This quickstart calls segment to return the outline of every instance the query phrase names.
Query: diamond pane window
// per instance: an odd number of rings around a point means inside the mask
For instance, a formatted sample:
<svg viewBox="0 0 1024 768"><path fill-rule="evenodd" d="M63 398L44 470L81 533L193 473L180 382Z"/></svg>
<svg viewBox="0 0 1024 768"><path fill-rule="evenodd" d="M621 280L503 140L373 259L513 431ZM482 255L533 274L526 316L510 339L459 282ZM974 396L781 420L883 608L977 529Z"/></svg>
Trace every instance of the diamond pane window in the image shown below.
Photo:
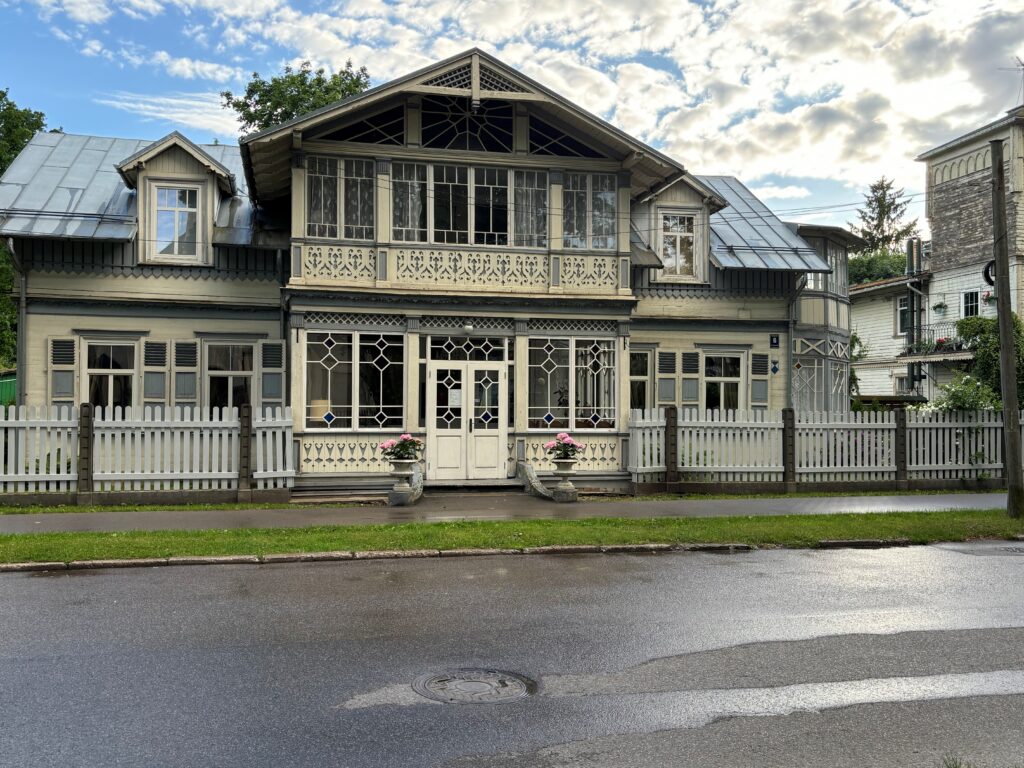
<svg viewBox="0 0 1024 768"><path fill-rule="evenodd" d="M353 370L351 333L332 333L308 332L306 340L306 427L312 429L328 427L333 428L347 428L352 426L352 402Z"/></svg>
<svg viewBox="0 0 1024 768"><path fill-rule="evenodd" d="M359 335L359 428L402 429L404 419L404 336L395 334L381 335L364 333Z"/></svg>
<svg viewBox="0 0 1024 768"><path fill-rule="evenodd" d="M530 338L528 366L529 374L528 413L530 428L568 428L570 407L570 341L565 339Z"/></svg>
<svg viewBox="0 0 1024 768"><path fill-rule="evenodd" d="M613 339L589 340L575 339L575 416L573 428L577 429L594 428L614 428L616 419L616 366L615 343Z"/></svg>

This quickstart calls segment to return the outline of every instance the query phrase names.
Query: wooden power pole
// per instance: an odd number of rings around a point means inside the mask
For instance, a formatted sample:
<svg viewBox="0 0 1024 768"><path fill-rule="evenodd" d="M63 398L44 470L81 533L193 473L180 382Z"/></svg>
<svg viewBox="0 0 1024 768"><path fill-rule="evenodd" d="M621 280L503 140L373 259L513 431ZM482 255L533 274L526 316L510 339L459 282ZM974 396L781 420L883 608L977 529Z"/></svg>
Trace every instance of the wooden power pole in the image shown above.
<svg viewBox="0 0 1024 768"><path fill-rule="evenodd" d="M1010 517L1019 518L1024 512L1024 464L1022 460L1019 405L1017 391L1017 354L1012 309L1009 268L1009 253L1006 223L1005 188L1002 140L991 140L993 227L997 311L1000 346L1000 380L1003 411L1004 445L1004 466L1008 489L1007 510Z"/></svg>

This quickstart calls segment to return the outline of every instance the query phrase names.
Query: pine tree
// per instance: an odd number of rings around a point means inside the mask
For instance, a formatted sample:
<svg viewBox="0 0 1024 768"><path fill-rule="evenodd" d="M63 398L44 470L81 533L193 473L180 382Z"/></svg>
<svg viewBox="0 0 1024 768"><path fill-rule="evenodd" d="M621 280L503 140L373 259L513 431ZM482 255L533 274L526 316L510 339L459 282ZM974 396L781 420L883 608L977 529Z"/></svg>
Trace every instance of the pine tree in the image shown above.
<svg viewBox="0 0 1024 768"><path fill-rule="evenodd" d="M900 252L906 239L917 234L917 218L905 224L902 222L910 202L904 196L904 189L894 190L894 181L883 176L869 187L869 191L864 196L864 206L858 210L859 223L850 223L850 227L868 243L862 250L866 252Z"/></svg>

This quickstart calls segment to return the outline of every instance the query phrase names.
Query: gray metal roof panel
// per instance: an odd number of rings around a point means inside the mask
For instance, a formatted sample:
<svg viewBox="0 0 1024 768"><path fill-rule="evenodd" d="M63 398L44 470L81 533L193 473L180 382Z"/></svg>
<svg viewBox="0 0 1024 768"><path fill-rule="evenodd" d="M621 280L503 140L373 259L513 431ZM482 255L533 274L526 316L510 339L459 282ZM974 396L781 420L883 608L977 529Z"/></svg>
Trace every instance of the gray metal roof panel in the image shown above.
<svg viewBox="0 0 1024 768"><path fill-rule="evenodd" d="M127 188L116 169L118 163L152 145L152 141L53 133L37 133L0 179L0 235L122 240L132 240L137 230L137 203L135 193ZM203 145L200 149L235 175L237 194L233 197L221 197L213 238L216 243L242 245L252 241L253 210L246 193L241 159L237 145Z"/></svg>
<svg viewBox="0 0 1024 768"><path fill-rule="evenodd" d="M728 207L710 216L712 261L722 269L747 269L815 272L831 272L828 265L813 248L791 230L736 178L727 176L699 176L699 180L728 202Z"/></svg>

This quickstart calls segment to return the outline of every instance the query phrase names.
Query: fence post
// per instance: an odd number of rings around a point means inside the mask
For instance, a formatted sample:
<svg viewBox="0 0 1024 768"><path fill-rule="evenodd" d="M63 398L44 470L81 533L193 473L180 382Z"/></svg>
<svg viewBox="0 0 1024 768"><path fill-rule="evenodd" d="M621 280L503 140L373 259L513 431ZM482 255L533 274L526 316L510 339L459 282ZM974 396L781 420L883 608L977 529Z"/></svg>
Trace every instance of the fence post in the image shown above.
<svg viewBox="0 0 1024 768"><path fill-rule="evenodd" d="M665 429L665 444L666 484L675 484L679 482L678 437L678 407L667 407L665 413L666 420Z"/></svg>
<svg viewBox="0 0 1024 768"><path fill-rule="evenodd" d="M93 440L94 406L90 403L81 403L79 411L77 477L77 485L76 504L85 505L93 503Z"/></svg>
<svg viewBox="0 0 1024 768"><path fill-rule="evenodd" d="M901 491L907 490L909 486L908 477L908 458L907 447L908 429L907 425L908 421L907 410L903 407L896 407L895 412L895 422L896 426L895 435L896 488Z"/></svg>
<svg viewBox="0 0 1024 768"><path fill-rule="evenodd" d="M252 407L247 404L240 407L240 422L238 479L237 500L241 502L250 502L252 498Z"/></svg>
<svg viewBox="0 0 1024 768"><path fill-rule="evenodd" d="M783 428L783 462L784 468L783 477L786 493L794 493L797 489L796 444L796 417L794 408L784 408L782 412Z"/></svg>

